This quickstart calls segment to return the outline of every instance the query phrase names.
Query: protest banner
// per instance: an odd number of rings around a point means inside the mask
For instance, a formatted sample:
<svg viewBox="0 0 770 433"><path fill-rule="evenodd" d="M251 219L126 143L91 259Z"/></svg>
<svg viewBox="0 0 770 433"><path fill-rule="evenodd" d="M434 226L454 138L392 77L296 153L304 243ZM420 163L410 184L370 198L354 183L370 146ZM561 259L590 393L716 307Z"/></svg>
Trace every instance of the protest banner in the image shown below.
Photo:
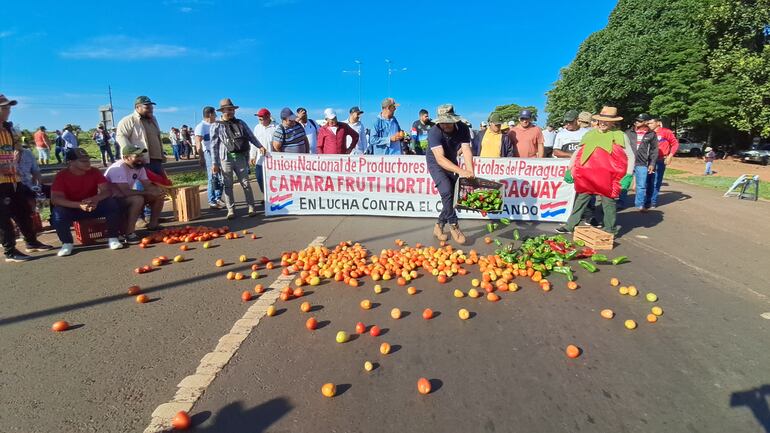
<svg viewBox="0 0 770 433"><path fill-rule="evenodd" d="M371 215L409 217L436 217L441 209L441 199L428 170L424 156L318 155L281 153L276 152L266 158L264 167L265 211L267 216L288 215ZM563 177L569 161L564 159L474 158L475 176L500 182L504 185L502 214L488 215L489 218L508 218L514 220L565 222L572 207L575 195L573 185L564 182ZM478 212L458 211L459 218L483 218Z"/></svg>

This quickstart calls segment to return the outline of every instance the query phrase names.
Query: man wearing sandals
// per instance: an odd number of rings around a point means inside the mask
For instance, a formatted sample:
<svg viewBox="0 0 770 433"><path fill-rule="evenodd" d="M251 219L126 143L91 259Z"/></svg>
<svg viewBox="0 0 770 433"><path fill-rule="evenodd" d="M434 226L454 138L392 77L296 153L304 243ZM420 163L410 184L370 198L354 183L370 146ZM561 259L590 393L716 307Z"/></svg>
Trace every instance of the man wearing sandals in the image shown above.
<svg viewBox="0 0 770 433"><path fill-rule="evenodd" d="M454 199L455 185L459 176L470 178L474 177L471 143L471 136L469 128L454 111L453 104L443 104L438 107L438 115L434 122L438 127L431 128L428 134L428 146L431 150L426 153L426 161L429 172L440 194L442 202L442 209L434 229L434 235L441 241L446 241L448 237L444 232L444 226L448 223L453 240L459 244L464 244L466 239L459 227L457 214L454 207ZM458 164L458 150L462 153L466 168L461 168Z"/></svg>

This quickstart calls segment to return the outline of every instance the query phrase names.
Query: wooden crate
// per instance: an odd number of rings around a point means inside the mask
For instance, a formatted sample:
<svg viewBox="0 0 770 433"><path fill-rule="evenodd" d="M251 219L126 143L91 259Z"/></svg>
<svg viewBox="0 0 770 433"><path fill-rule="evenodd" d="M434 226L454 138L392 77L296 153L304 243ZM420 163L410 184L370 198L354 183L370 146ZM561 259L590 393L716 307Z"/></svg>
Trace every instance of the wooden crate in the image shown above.
<svg viewBox="0 0 770 433"><path fill-rule="evenodd" d="M577 241L579 240L585 243L585 246L589 247L595 250L612 250L614 246L614 235L603 230L590 226L576 226L573 235L573 241Z"/></svg>
<svg viewBox="0 0 770 433"><path fill-rule="evenodd" d="M169 191L172 198L172 202L175 214L179 222L188 222L201 217L201 209L199 189L198 185L193 187L189 187L175 188Z"/></svg>

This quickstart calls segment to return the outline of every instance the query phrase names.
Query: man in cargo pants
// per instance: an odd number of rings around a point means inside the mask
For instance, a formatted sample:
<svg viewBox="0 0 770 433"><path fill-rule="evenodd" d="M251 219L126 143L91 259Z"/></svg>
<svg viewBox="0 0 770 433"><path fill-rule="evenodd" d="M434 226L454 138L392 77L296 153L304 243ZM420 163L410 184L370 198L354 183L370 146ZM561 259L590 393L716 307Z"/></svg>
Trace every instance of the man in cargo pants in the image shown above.
<svg viewBox="0 0 770 433"><path fill-rule="evenodd" d="M471 135L468 127L454 111L453 105L445 104L438 107L438 116L434 122L437 126L430 129L428 136L428 146L430 150L426 152L426 162L429 172L439 191L442 202L442 209L434 230L434 235L441 241L446 241L448 238L443 229L448 223L453 240L459 244L464 244L466 240L458 225L458 219L454 206L454 199L455 185L459 176L470 178L474 177L471 144ZM466 168L461 168L458 164L458 149L462 153Z"/></svg>

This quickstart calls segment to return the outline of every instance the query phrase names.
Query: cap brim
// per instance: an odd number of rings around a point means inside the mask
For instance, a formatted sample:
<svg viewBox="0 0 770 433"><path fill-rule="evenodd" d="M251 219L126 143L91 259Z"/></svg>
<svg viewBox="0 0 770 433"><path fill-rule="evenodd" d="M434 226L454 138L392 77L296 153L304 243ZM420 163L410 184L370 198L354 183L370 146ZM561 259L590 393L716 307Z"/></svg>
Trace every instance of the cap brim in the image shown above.
<svg viewBox="0 0 770 433"><path fill-rule="evenodd" d="M285 120L295 121L297 118L298 117L294 114L291 115L284 119Z"/></svg>
<svg viewBox="0 0 770 433"><path fill-rule="evenodd" d="M18 101L14 100L10 100L3 103L0 103L0 106L14 106L18 104Z"/></svg>
<svg viewBox="0 0 770 433"><path fill-rule="evenodd" d="M592 118L593 120L608 121L613 122L622 121L624 117L609 117L598 115L593 115Z"/></svg>

